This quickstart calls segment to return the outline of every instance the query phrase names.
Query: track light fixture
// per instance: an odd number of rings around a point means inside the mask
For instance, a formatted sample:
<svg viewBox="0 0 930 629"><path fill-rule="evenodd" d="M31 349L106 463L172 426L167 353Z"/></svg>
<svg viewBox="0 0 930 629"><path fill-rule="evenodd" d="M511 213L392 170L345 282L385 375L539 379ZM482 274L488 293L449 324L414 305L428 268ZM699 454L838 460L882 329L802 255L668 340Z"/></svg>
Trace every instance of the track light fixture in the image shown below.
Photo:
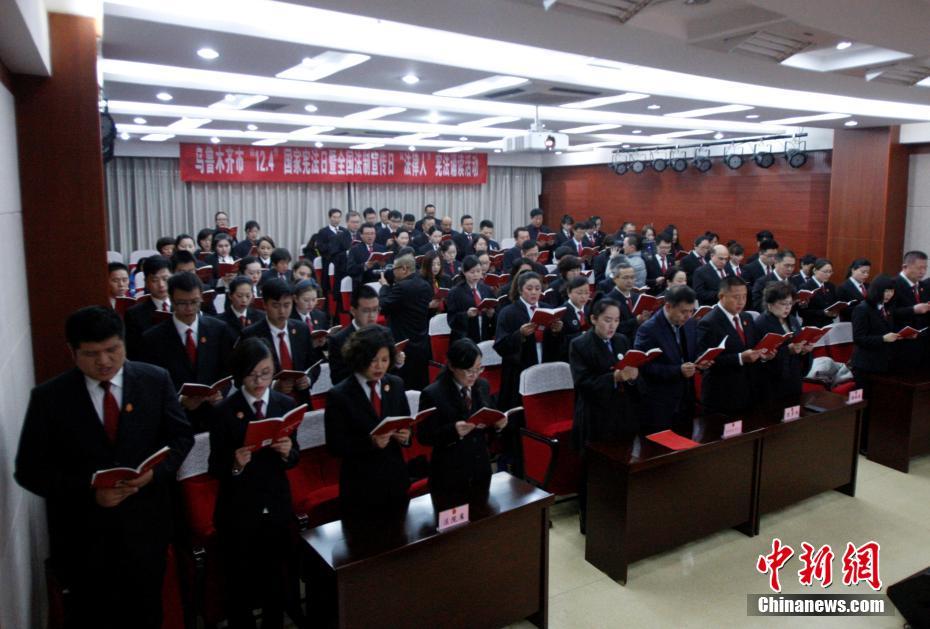
<svg viewBox="0 0 930 629"><path fill-rule="evenodd" d="M757 145L754 154L753 159L757 166L766 169L770 168L774 163L775 159L770 149L770 145Z"/></svg>
<svg viewBox="0 0 930 629"><path fill-rule="evenodd" d="M666 170L669 164L668 153L664 153L660 152L653 160L653 167L656 172L662 172Z"/></svg>
<svg viewBox="0 0 930 629"><path fill-rule="evenodd" d="M744 159L742 155L738 150L735 144L732 144L724 150L724 163L732 170L738 170L744 163Z"/></svg>
<svg viewBox="0 0 930 629"><path fill-rule="evenodd" d="M645 159L641 156L637 156L630 164L630 169L633 173L637 174L641 174L645 171L646 167L646 163Z"/></svg>
<svg viewBox="0 0 930 629"><path fill-rule="evenodd" d="M672 169L677 173L681 173L687 170L687 162L685 150L673 150L670 155L670 164Z"/></svg>
<svg viewBox="0 0 930 629"><path fill-rule="evenodd" d="M786 141L785 146L785 158L789 166L796 169L804 166L807 162L806 143L796 139Z"/></svg>
<svg viewBox="0 0 930 629"><path fill-rule="evenodd" d="M695 149L695 155L694 153L693 165L699 172L704 173L708 172L712 167L712 162L710 158L710 149L705 147Z"/></svg>

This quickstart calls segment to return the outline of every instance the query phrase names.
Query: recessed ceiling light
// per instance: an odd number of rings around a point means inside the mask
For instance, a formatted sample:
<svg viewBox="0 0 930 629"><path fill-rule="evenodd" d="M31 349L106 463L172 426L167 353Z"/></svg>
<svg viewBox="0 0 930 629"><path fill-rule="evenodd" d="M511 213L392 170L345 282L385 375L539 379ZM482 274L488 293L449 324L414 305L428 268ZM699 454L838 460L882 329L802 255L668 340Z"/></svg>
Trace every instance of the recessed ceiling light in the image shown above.
<svg viewBox="0 0 930 629"><path fill-rule="evenodd" d="M717 140L723 139L724 135L722 132L718 132L712 137Z"/></svg>
<svg viewBox="0 0 930 629"><path fill-rule="evenodd" d="M319 141L318 141L313 145L317 148L322 148L324 145L324 143Z"/></svg>
<svg viewBox="0 0 930 629"><path fill-rule="evenodd" d="M844 123L844 125L848 127L853 127L858 125L859 123L855 120L851 120Z"/></svg>
<svg viewBox="0 0 930 629"><path fill-rule="evenodd" d="M285 139L269 138L252 142L252 145L261 146L272 146L284 143L287 141Z"/></svg>
<svg viewBox="0 0 930 629"><path fill-rule="evenodd" d="M600 107L612 104L635 101L650 98L647 94L629 92L623 94L606 97L602 97L569 103L561 105L561 107L579 109L586 109Z"/></svg>
<svg viewBox="0 0 930 629"><path fill-rule="evenodd" d="M745 116L748 119L757 119L761 116L758 114L750 114Z"/></svg>
<svg viewBox="0 0 930 629"><path fill-rule="evenodd" d="M562 151L557 151L556 150L555 155L561 155L563 154Z"/></svg>
<svg viewBox="0 0 930 629"><path fill-rule="evenodd" d="M135 117L133 120L134 123L139 125L143 125L147 124L147 120L145 118L141 117Z"/></svg>
<svg viewBox="0 0 930 629"><path fill-rule="evenodd" d="M375 107L344 116L344 118L348 120L372 120L404 112L407 108L399 107Z"/></svg>
<svg viewBox="0 0 930 629"><path fill-rule="evenodd" d="M159 100L166 102L173 100L173 96L169 93L165 92L160 92L156 94L156 98Z"/></svg>
<svg viewBox="0 0 930 629"><path fill-rule="evenodd" d="M715 107L703 108L679 112L669 113L664 115L669 117L688 118L707 116L750 110L755 107L744 105L736 105L734 104Z"/></svg>
<svg viewBox="0 0 930 629"><path fill-rule="evenodd" d="M439 96L463 98L478 95L497 90L518 86L529 82L528 79L519 77L502 75L497 75L474 81L450 88L433 92L433 95Z"/></svg>
<svg viewBox="0 0 930 629"><path fill-rule="evenodd" d="M240 110L245 109L253 105L267 100L268 96L253 94L226 94L222 100L208 106L211 108L218 109L231 109Z"/></svg>
<svg viewBox="0 0 930 629"><path fill-rule="evenodd" d="M624 144L623 143L622 148L630 148L631 145L629 144Z"/></svg>
<svg viewBox="0 0 930 629"><path fill-rule="evenodd" d="M363 54L332 51L327 51L312 57L304 58L301 63L276 74L276 78L307 81L316 81L346 69L368 61L371 57Z"/></svg>
<svg viewBox="0 0 930 629"><path fill-rule="evenodd" d="M846 41L842 41L837 44L836 47L837 50L844 50L852 46L852 42Z"/></svg>
<svg viewBox="0 0 930 629"><path fill-rule="evenodd" d="M215 50L209 47L205 47L197 50L197 55L204 59L209 60L213 60L219 57L219 53Z"/></svg>
<svg viewBox="0 0 930 629"><path fill-rule="evenodd" d="M120 138L123 140L129 140L131 136L128 132L123 132L120 134Z"/></svg>
<svg viewBox="0 0 930 629"><path fill-rule="evenodd" d="M140 138L140 140L150 142L158 142L165 141L174 137L174 135L172 134L155 133L146 135Z"/></svg>
<svg viewBox="0 0 930 629"><path fill-rule="evenodd" d="M437 112L434 111L429 113L426 117L427 121L433 124L437 124L442 121L443 117Z"/></svg>
<svg viewBox="0 0 930 629"><path fill-rule="evenodd" d="M407 73L409 74L404 75L401 80L408 85L414 85L418 83L420 79L417 75L412 73Z"/></svg>
<svg viewBox="0 0 930 629"><path fill-rule="evenodd" d="M216 144L220 143L221 141L222 140L218 137L214 136L210 138L211 143Z"/></svg>
<svg viewBox="0 0 930 629"><path fill-rule="evenodd" d="M466 136L460 136L459 139L459 141L465 142L469 140L468 139Z"/></svg>
<svg viewBox="0 0 930 629"><path fill-rule="evenodd" d="M416 151L416 147L411 145L411 146L408 147L409 152L410 151Z"/></svg>
<svg viewBox="0 0 930 629"><path fill-rule="evenodd" d="M596 125L591 125L561 129L559 132L569 134L576 134L593 133L595 132L619 128L623 125L607 124L598 124Z"/></svg>
<svg viewBox="0 0 930 629"><path fill-rule="evenodd" d="M493 153L501 153L502 151L502 149L494 149Z"/></svg>
<svg viewBox="0 0 930 629"><path fill-rule="evenodd" d="M642 132L642 130L636 129L637 130L632 130L631 134L641 134Z"/></svg>
<svg viewBox="0 0 930 629"><path fill-rule="evenodd" d="M647 107L647 108L651 110L656 110L661 109L661 105L656 104L652 104Z"/></svg>
<svg viewBox="0 0 930 629"><path fill-rule="evenodd" d="M258 126L254 124L248 124L247 126L247 130L252 131L256 131L258 128Z"/></svg>
<svg viewBox="0 0 930 629"><path fill-rule="evenodd" d="M318 109L318 107L312 104L308 104L304 106L305 111L312 113L316 112Z"/></svg>

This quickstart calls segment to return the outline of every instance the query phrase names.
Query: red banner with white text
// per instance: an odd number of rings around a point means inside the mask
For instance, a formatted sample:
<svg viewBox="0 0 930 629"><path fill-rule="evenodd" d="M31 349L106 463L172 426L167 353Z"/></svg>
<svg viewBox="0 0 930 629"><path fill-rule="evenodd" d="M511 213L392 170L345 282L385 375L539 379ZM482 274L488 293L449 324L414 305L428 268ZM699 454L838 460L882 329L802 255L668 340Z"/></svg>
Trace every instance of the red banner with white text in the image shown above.
<svg viewBox="0 0 930 629"><path fill-rule="evenodd" d="M327 148L193 144L181 143L180 148L180 172L182 181L249 182L345 182L431 184L482 184L487 182L487 154L470 152L450 153L402 151L362 150Z"/></svg>

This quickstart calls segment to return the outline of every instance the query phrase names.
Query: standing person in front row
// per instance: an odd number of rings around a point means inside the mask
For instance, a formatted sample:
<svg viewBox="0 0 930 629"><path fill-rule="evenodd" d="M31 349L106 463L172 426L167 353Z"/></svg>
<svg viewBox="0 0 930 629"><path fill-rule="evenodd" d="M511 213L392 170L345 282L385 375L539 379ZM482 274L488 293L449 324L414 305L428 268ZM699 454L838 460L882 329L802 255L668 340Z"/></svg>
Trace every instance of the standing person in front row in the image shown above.
<svg viewBox="0 0 930 629"><path fill-rule="evenodd" d="M50 562L63 587L70 592L65 598L65 627L119 629L129 627L159 629L162 625L162 590L171 525L170 489L180 464L193 445L193 437L168 373L159 367L126 360L123 323L110 308L88 307L69 315L64 331L76 367L34 388L22 429L15 465L15 478L22 487L46 499L51 554ZM112 489L91 489L93 472L119 466L135 467L166 445L172 450L166 460L134 481L127 481Z"/></svg>
<svg viewBox="0 0 930 629"><path fill-rule="evenodd" d="M475 412L484 407L493 407L489 386L486 380L480 379L482 355L477 345L469 339L459 339L451 344L447 356L447 362L435 382L424 389L419 399L419 410L436 407L437 411L424 420L417 429L417 437L422 444L433 448L430 463L429 483L431 492L448 495L480 495L487 492L490 484L491 466L487 440L493 438L508 424L506 418L490 426L472 424L465 421Z"/></svg>
<svg viewBox="0 0 930 629"><path fill-rule="evenodd" d="M752 317L744 312L747 299L747 287L741 278L729 276L720 281L718 300L712 311L700 320L697 329L697 352L698 356L711 347L716 347L726 338L724 350L704 374L702 381L702 404L706 412L739 413L747 410L752 405L750 365L759 359L760 352L752 349L756 340L752 336L751 327Z"/></svg>
<svg viewBox="0 0 930 629"><path fill-rule="evenodd" d="M406 507L410 480L401 448L410 442L411 429L397 430L384 435L372 436L371 431L387 416L408 416L410 411L402 379L388 373L395 360L394 338L387 329L378 325L371 325L360 329L350 336L342 348L343 359L352 374L329 391L324 417L326 441L329 450L341 460L339 496L342 517L349 518L371 515L373 511L391 510Z"/></svg>
<svg viewBox="0 0 930 629"><path fill-rule="evenodd" d="M255 627L253 608L262 607L262 627L282 627L286 596L290 594L296 601L296 580L290 581L285 575L295 576L294 565L288 566L289 558L294 556L289 524L292 517L291 496L286 470L297 465L299 453L295 434L277 439L268 447L253 452L243 444L249 422L274 417L281 417L296 406L291 397L270 389L275 367L271 349L263 338L243 338L232 353L230 364L237 391L215 406L210 431L209 473L220 481L215 510L214 519L225 562L226 605L230 628Z"/></svg>
<svg viewBox="0 0 930 629"><path fill-rule="evenodd" d="M802 378L809 370L812 362L810 355L814 345L807 343L792 343L790 339L779 347L775 354L764 356L755 369L755 384L756 401L762 403L781 401L794 401L802 394ZM797 317L791 313L795 300L796 291L790 283L772 282L763 291L763 301L766 309L751 325L753 339L762 340L768 333L783 334L800 332L801 324Z"/></svg>
<svg viewBox="0 0 930 629"><path fill-rule="evenodd" d="M492 290L482 280L482 270L477 257L469 255L463 258L461 278L451 290L446 298L446 311L452 339L468 338L477 343L494 338L495 308L480 310L477 307L483 299L494 298Z"/></svg>
<svg viewBox="0 0 930 629"><path fill-rule="evenodd" d="M618 354L626 353L630 348L628 339L617 331L620 321L620 304L613 300L605 298L596 302L591 310L592 327L573 341L570 347L570 363L575 389L575 407L572 434L572 446L583 454L587 441L610 441L636 433L639 427L634 407L638 405L639 393L635 385L639 374L638 368L626 367L620 371L614 369ZM582 474L579 490L580 526L583 534L585 530L586 502L586 472Z"/></svg>

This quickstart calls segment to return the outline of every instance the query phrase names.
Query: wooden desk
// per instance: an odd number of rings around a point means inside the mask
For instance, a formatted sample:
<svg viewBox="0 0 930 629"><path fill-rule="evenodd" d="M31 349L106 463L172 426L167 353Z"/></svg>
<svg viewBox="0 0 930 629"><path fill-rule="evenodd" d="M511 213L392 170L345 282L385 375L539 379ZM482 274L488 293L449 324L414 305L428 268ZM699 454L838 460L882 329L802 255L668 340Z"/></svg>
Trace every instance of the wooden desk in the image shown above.
<svg viewBox="0 0 930 629"><path fill-rule="evenodd" d="M335 582L338 627L408 627L423 629L430 627L460 628L505 626L525 618L540 627L547 627L549 508L555 497L503 472L493 475L488 497L470 504L470 523L444 533L436 532L437 515L430 494L413 499L405 514L356 526L336 521L302 533L312 560Z"/></svg>
<svg viewBox="0 0 930 629"><path fill-rule="evenodd" d="M887 374L870 376L872 381L868 433L869 433L867 459L906 473L909 469L909 462L912 457L930 452L930 372L896 375Z"/></svg>
<svg viewBox="0 0 930 629"><path fill-rule="evenodd" d="M588 493L585 559L624 585L629 563L731 527L751 536L759 533L759 514L776 510L832 488L853 496L855 490L860 414L865 404L846 405L844 398L825 392L805 393L797 402L802 404L802 418L791 422L782 422L784 408L757 409L743 417L743 433L723 440L723 425L735 419L715 414L695 419L691 429L675 431L701 444L694 449L675 451L638 436L616 443L588 443ZM804 403L824 407L823 413L803 409Z"/></svg>

